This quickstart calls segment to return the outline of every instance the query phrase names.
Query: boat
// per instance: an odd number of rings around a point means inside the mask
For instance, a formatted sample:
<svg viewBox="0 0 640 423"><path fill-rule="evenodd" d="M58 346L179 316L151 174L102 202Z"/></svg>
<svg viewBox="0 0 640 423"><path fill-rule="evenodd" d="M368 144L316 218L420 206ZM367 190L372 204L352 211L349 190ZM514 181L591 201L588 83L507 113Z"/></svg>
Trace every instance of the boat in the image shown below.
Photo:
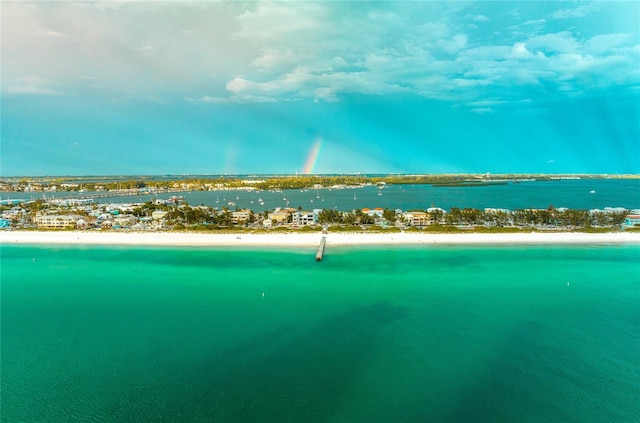
<svg viewBox="0 0 640 423"><path fill-rule="evenodd" d="M590 194L594 194L597 192L595 190L591 190L590 193Z"/></svg>

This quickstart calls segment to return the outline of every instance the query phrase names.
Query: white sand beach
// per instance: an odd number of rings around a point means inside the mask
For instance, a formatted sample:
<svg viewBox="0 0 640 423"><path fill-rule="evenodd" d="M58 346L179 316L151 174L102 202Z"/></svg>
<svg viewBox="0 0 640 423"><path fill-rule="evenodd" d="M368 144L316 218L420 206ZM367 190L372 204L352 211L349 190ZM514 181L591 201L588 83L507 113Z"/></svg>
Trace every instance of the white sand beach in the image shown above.
<svg viewBox="0 0 640 423"><path fill-rule="evenodd" d="M126 245L187 246L223 246L227 247L240 246L317 246L324 235L327 245L390 245L397 244L430 245L467 244L471 245L484 244L543 244L640 243L640 233L621 232L609 233L547 233L543 232L490 234L480 233L433 234L412 232L400 233L329 233L325 235L318 233L285 233L253 234L170 232L120 232L76 231L1 231L0 236L0 243L5 245L16 244Z"/></svg>

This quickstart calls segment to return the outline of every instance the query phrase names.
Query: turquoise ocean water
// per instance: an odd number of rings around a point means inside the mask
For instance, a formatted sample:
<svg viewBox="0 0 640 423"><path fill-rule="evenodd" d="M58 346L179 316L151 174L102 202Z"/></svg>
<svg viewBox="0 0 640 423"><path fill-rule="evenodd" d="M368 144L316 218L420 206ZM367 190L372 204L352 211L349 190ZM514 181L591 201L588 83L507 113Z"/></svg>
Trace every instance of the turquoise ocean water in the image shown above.
<svg viewBox="0 0 640 423"><path fill-rule="evenodd" d="M1 246L1 421L8 422L126 421L319 422L393 421L472 422L630 422L640 420L640 245L592 246L412 247L338 248L329 246L323 263L314 262L314 249L108 248L103 247Z"/></svg>

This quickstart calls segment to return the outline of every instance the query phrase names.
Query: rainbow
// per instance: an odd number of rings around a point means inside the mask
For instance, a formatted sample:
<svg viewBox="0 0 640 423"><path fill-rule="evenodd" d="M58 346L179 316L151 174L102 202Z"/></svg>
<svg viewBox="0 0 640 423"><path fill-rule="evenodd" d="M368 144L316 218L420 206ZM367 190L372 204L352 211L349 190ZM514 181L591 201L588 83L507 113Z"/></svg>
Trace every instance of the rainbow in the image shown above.
<svg viewBox="0 0 640 423"><path fill-rule="evenodd" d="M303 174L310 174L312 173L318 158L322 144L322 138L317 138L314 142L310 150L304 165L303 170Z"/></svg>

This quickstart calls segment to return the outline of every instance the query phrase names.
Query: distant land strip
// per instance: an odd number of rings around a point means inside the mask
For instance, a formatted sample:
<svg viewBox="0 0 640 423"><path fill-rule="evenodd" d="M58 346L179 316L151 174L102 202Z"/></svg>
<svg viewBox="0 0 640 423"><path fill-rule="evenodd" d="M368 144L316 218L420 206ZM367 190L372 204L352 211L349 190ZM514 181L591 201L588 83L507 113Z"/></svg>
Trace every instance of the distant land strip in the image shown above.
<svg viewBox="0 0 640 423"><path fill-rule="evenodd" d="M354 174L332 175L307 174L301 175L151 175L77 176L26 176L4 177L0 179L0 191L31 191L46 190L53 186L66 191L89 191L139 189L171 189L208 190L224 188L244 188L251 187L257 189L297 189L337 186L356 186L370 184L428 184L437 187L465 187L495 185L528 181L551 181L573 179L640 179L640 174L486 174L427 174L419 175L399 174L377 175Z"/></svg>

